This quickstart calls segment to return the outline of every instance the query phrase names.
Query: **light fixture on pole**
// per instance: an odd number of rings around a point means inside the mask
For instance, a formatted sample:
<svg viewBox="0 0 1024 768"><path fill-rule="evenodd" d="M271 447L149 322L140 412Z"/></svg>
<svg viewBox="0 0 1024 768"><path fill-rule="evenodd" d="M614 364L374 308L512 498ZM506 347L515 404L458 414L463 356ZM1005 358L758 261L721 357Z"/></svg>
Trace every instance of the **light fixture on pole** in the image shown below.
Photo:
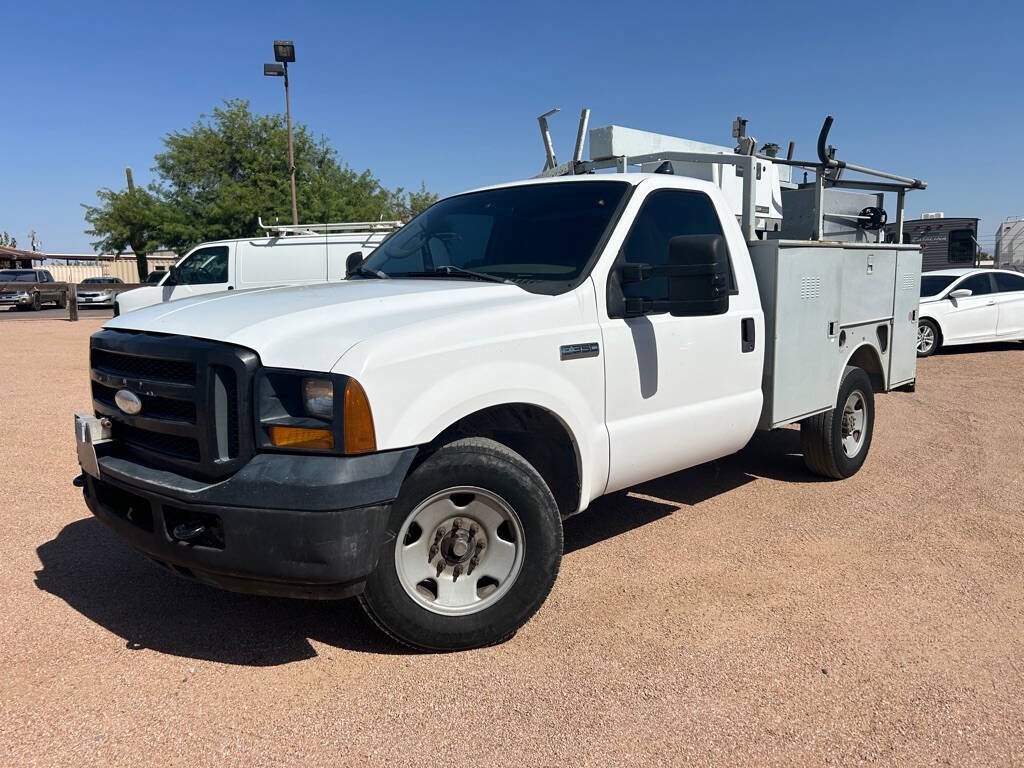
<svg viewBox="0 0 1024 768"><path fill-rule="evenodd" d="M292 131L292 125L290 113L290 103L288 69L288 63L295 62L295 51L293 41L287 40L274 40L274 55L277 63L264 63L264 76L280 76L284 78L288 141L288 155L290 178L292 221L293 225L298 225L298 220L296 196L295 171Z"/></svg>

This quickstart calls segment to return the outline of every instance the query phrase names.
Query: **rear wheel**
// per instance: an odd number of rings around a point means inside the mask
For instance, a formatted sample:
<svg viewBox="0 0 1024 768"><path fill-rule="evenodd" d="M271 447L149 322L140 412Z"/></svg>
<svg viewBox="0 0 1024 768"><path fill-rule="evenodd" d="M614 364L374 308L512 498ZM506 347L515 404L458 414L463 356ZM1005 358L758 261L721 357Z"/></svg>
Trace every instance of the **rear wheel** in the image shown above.
<svg viewBox="0 0 1024 768"><path fill-rule="evenodd" d="M403 643L420 649L450 651L495 644L508 638L540 608L555 582L562 553L561 519L554 498L540 475L522 456L501 444L485 438L467 438L448 444L429 457L407 478L392 509L378 564L359 600L368 614L384 631Z"/></svg>
<svg viewBox="0 0 1024 768"><path fill-rule="evenodd" d="M931 320L922 318L919 322L917 341L917 356L922 358L930 356L938 350L940 345L939 338L939 331L937 325Z"/></svg>
<svg viewBox="0 0 1024 768"><path fill-rule="evenodd" d="M62 292L56 302L57 308L61 309L65 309L67 306L67 294Z"/></svg>
<svg viewBox="0 0 1024 768"><path fill-rule="evenodd" d="M808 418L801 422L801 440L805 463L812 472L835 479L850 477L860 469L867 457L873 433L874 411L873 391L869 376L863 369L847 365L841 381L836 406L831 410Z"/></svg>

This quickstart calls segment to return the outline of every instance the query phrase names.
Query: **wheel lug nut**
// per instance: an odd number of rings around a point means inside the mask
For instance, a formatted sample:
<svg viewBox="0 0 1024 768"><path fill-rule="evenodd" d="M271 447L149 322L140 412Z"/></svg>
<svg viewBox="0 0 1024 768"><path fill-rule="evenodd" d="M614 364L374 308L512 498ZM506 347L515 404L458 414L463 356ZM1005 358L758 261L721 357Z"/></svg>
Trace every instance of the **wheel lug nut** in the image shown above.
<svg viewBox="0 0 1024 768"><path fill-rule="evenodd" d="M438 578L443 571L445 567L445 562L444 557L438 560L436 567L437 568L436 575Z"/></svg>
<svg viewBox="0 0 1024 768"><path fill-rule="evenodd" d="M471 536L475 536L479 530L476 524L471 524L469 529L469 533Z"/></svg>
<svg viewBox="0 0 1024 768"><path fill-rule="evenodd" d="M453 571L453 582L457 580L462 573L462 569L461 565L456 565Z"/></svg>

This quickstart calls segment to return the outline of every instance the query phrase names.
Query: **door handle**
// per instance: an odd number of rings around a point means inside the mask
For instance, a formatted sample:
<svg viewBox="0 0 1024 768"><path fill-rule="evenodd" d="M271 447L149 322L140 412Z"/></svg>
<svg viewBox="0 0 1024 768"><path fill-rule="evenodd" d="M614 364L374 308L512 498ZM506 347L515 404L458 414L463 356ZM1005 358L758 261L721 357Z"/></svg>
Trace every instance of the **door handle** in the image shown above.
<svg viewBox="0 0 1024 768"><path fill-rule="evenodd" d="M996 303L995 300L991 300L987 302L987 306L991 306L995 304Z"/></svg>
<svg viewBox="0 0 1024 768"><path fill-rule="evenodd" d="M743 318L741 321L741 349L742 353L747 353L755 350L755 325L754 318Z"/></svg>

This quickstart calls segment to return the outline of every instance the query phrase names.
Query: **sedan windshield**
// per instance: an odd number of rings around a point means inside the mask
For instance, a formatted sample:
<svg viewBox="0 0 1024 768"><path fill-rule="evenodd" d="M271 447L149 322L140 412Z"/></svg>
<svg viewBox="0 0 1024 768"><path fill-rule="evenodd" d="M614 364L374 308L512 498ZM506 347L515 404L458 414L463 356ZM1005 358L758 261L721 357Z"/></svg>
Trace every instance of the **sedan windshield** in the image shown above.
<svg viewBox="0 0 1024 768"><path fill-rule="evenodd" d="M581 181L516 186L470 193L442 200L404 226L371 254L357 276L437 278L543 283L557 291L582 276L628 189L626 181Z"/></svg>
<svg viewBox="0 0 1024 768"><path fill-rule="evenodd" d="M11 282L20 282L33 283L37 282L36 277L36 273L32 271L8 270L2 270L0 273L0 283Z"/></svg>
<svg viewBox="0 0 1024 768"><path fill-rule="evenodd" d="M928 297L938 295L957 279L958 275L923 275L921 281L921 297Z"/></svg>

